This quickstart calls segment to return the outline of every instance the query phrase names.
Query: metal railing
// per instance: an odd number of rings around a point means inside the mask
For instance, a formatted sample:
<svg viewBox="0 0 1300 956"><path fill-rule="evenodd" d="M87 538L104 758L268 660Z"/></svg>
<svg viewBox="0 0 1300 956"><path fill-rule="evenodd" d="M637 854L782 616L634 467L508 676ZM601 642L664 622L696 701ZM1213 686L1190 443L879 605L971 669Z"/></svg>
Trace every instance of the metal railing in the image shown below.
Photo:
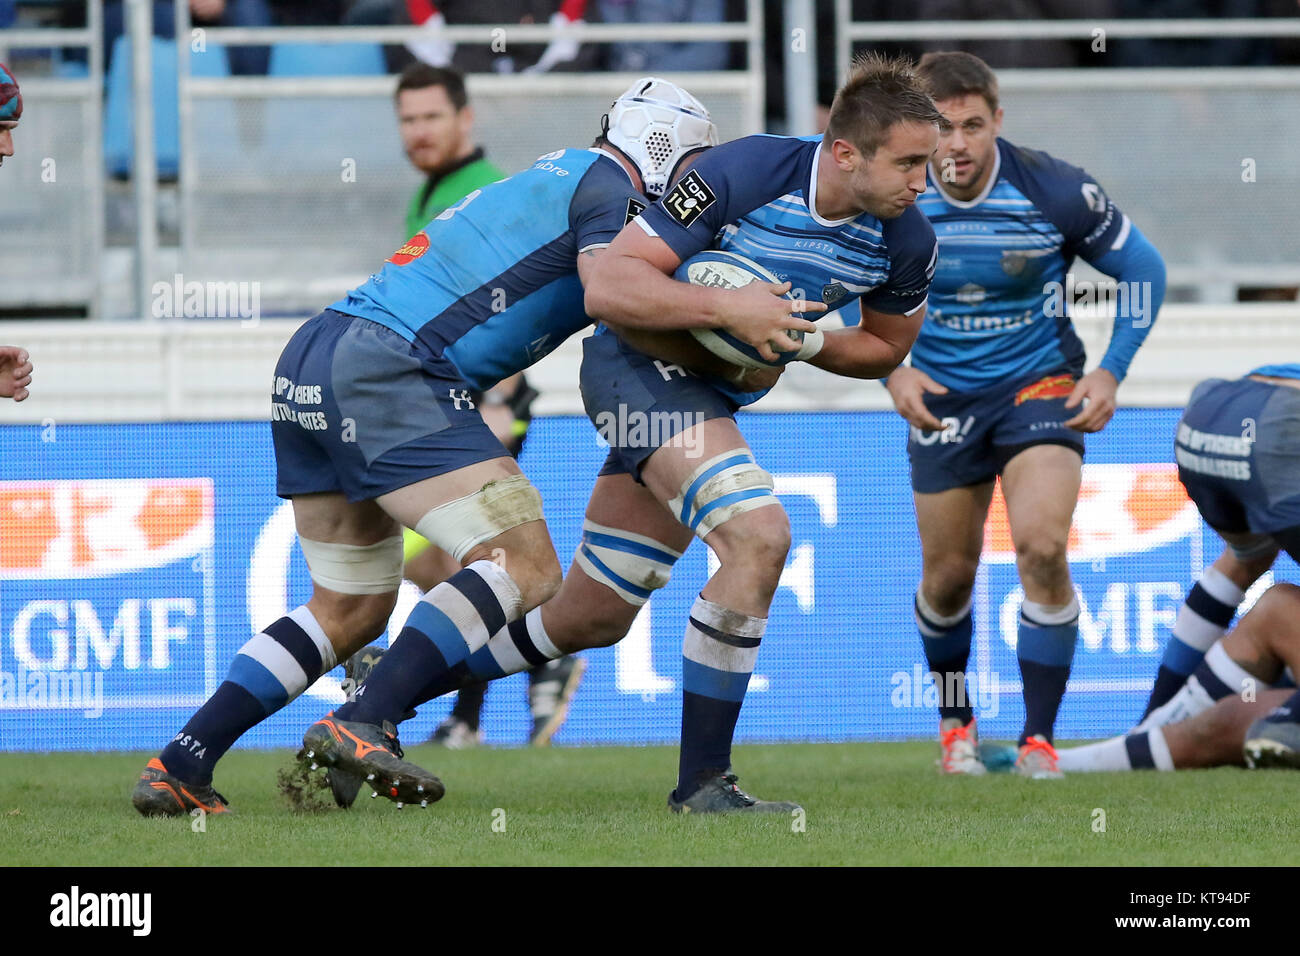
<svg viewBox="0 0 1300 956"><path fill-rule="evenodd" d="M180 320L151 323L95 324L56 322L0 323L0 342L20 343L31 353L37 376L30 398L20 404L0 401L0 424L28 423L267 420L270 384L277 357L302 320L270 320L258 322ZM1219 306L1167 304L1140 350L1118 395L1124 407L1182 407L1195 383L1207 377L1239 377L1256 367L1300 354L1300 305L1266 303ZM878 381L845 379L797 361L788 367L776 389L753 408L757 411L891 410L891 400ZM542 393L534 410L538 415L585 414L577 385L582 336L574 336L528 371L530 382ZM1112 335L1111 317L1080 309L1073 322L1095 367Z"/></svg>
<svg viewBox="0 0 1300 956"><path fill-rule="evenodd" d="M14 135L15 153L0 172L0 234L6 238L6 250L0 258L0 306L10 308L80 305L93 317L102 312L101 278L105 236L104 212L103 125L102 0L88 0L86 28L11 30L0 33L0 45L5 51L83 47L86 51L87 77L19 77L25 112Z"/></svg>
<svg viewBox="0 0 1300 956"><path fill-rule="evenodd" d="M1016 144L1041 149L1088 170L1157 246L1168 262L1170 285L1192 289L1202 302L1231 301L1238 286L1300 286L1300 232L1295 223L1300 175L1292 159L1300 149L1300 128L1278 119L1300 115L1300 69L1285 67L1016 69L998 70L1000 97L1006 111L1005 136ZM837 0L837 66L844 75L855 42L888 41L1144 38L1300 37L1300 18L1255 19L908 22L851 23L848 0Z"/></svg>
<svg viewBox="0 0 1300 956"><path fill-rule="evenodd" d="M316 310L365 277L402 239L401 213L420 180L403 157L392 105L395 77L193 76L192 42L179 42L180 165L178 186L180 270L187 277L256 281L271 312ZM469 74L466 86L477 113L476 136L507 174L522 168L535 157L563 145L585 146L598 130L597 120L612 99L636 79L634 74L550 73L529 75ZM713 107L710 97L721 98L728 107L716 118L726 139L762 129L764 91L761 1L747 0L747 22L637 25L590 24L572 27L572 37L582 42L744 42L749 60L745 70L672 75ZM176 0L177 37L199 39L208 50L242 45L396 43L428 38L420 27L209 28L191 32L186 0ZM551 26L498 24L449 27L440 35L450 43L490 45L504 36L510 44L547 41L556 35ZM340 166L351 163L356 177L340 184Z"/></svg>
<svg viewBox="0 0 1300 956"><path fill-rule="evenodd" d="M851 0L836 0L836 67L838 76L844 76L850 63L853 42L919 42L937 40L991 40L1052 39L1092 41L1100 36L1109 39L1175 39L1286 38L1300 36L1300 18L1106 19L1076 20L998 20L933 22L901 21L854 22L851 15Z"/></svg>

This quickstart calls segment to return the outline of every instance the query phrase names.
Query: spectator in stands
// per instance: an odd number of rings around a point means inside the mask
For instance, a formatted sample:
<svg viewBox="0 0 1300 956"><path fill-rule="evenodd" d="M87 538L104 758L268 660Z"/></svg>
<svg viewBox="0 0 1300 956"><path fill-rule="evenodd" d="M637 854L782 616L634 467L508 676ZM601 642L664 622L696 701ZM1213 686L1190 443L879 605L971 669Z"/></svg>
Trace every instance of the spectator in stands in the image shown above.
<svg viewBox="0 0 1300 956"><path fill-rule="evenodd" d="M192 24L196 27L232 26L251 27L263 27L272 25L271 11L266 0L189 0L189 8ZM233 47L228 50L231 72L236 75L258 75L266 73L270 50L265 47ZM125 31L125 3L121 0L108 0L104 6L104 61L107 68L114 43ZM169 0L156 0L153 4L153 31L155 36L172 40L176 33L174 4ZM80 13L80 22L84 24L84 9ZM83 3L69 5L84 8Z"/></svg>
<svg viewBox="0 0 1300 956"><path fill-rule="evenodd" d="M454 66L463 72L534 73L555 70L589 71L598 68L599 49L581 46L576 40L563 35L568 27L585 22L589 0L496 0L492 3L483 3L478 0L356 0L344 20L350 24L416 24L425 27L426 38L407 45L417 59L434 66ZM514 43L507 34L503 48L486 42L458 46L442 38L442 29L448 25L499 24L549 23L561 32L561 36L545 45Z"/></svg>
<svg viewBox="0 0 1300 956"><path fill-rule="evenodd" d="M639 41L615 44L610 47L607 67L612 70L645 74L687 70L710 71L727 69L731 53L727 43L657 42ZM623 24L683 23L720 23L726 20L726 0L599 0L598 7L603 22Z"/></svg>
<svg viewBox="0 0 1300 956"><path fill-rule="evenodd" d="M463 78L457 71L414 62L404 70L397 85L395 101L403 147L413 166L426 176L426 180L412 199L407 211L405 236L412 236L438 214L476 189L504 178L505 174L485 158L483 149L475 144L473 137L474 112L468 101Z"/></svg>

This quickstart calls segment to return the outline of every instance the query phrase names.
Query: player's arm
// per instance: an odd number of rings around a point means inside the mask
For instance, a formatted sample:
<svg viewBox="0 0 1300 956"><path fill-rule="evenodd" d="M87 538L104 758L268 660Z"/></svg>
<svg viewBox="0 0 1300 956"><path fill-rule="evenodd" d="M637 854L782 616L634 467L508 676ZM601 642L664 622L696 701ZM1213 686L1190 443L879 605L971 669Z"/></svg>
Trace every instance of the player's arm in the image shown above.
<svg viewBox="0 0 1300 956"><path fill-rule="evenodd" d="M1087 259L1096 268L1119 283L1119 306L1110 343L1098 367L1108 369L1117 380L1122 381L1136 352L1149 334L1161 308L1166 289L1167 271L1163 257L1139 229L1124 217L1124 229L1116 242L1101 254Z"/></svg>
<svg viewBox="0 0 1300 956"><path fill-rule="evenodd" d="M1165 295L1166 270L1162 257L1086 171L1058 161L1043 166L1039 177L1027 183L1029 198L1039 206L1065 239L1064 253L1083 258L1104 273L1120 281L1123 298L1109 346L1098 367L1081 378L1066 402L1066 408L1080 411L1064 425L1083 432L1099 432L1115 413L1117 391L1137 350L1149 332Z"/></svg>
<svg viewBox="0 0 1300 956"><path fill-rule="evenodd" d="M856 326L825 332L825 345L808 362L827 371L853 378L876 379L890 375L905 359L920 331L926 312L924 303L910 314L890 314L872 309L862 302L860 323Z"/></svg>
<svg viewBox="0 0 1300 956"><path fill-rule="evenodd" d="M698 328L722 328L756 348L770 362L778 357L768 342L787 329L809 332L816 330L815 324L801 316L804 311L825 311L826 305L819 302L799 302L783 298L791 284L753 283L735 291L697 286L671 278L682 259L661 237L648 234L637 219L624 228L606 251L584 270L579 266L586 292L584 304L589 315L618 329L658 331Z"/></svg>

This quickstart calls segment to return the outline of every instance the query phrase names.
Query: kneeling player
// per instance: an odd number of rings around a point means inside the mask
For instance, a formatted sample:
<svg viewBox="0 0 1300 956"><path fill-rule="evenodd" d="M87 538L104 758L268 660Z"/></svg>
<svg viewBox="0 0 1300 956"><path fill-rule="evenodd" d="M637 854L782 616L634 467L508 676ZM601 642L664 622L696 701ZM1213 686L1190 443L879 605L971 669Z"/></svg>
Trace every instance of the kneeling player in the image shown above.
<svg viewBox="0 0 1300 956"><path fill-rule="evenodd" d="M1293 687L1274 686L1285 682L1286 670L1300 674L1300 587L1278 583L1267 591L1230 634L1212 648L1190 678L1172 699L1152 713L1148 728L1101 742L1059 751L1059 766L1068 772L1150 769L1170 770L1229 765L1300 767L1300 695Z"/></svg>
<svg viewBox="0 0 1300 956"><path fill-rule="evenodd" d="M1179 612L1144 713L1143 722L1177 692L1213 644L1223 635L1250 586L1271 568L1280 549L1300 561L1300 364L1260 366L1244 378L1233 380L1211 379L1198 384L1177 429L1175 451L1180 478L1205 521L1225 539L1225 550L1192 588Z"/></svg>

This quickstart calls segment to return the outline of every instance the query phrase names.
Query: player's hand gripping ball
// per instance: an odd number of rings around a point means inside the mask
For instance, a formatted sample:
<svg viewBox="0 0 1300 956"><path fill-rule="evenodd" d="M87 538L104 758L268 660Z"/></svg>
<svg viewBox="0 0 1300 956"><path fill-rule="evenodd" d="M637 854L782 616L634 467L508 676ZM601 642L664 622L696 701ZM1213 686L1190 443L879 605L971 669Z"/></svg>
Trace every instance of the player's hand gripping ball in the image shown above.
<svg viewBox="0 0 1300 956"><path fill-rule="evenodd" d="M673 278L696 285L729 289L737 289L756 281L780 284L780 280L761 265L743 256L720 250L707 250L689 258L678 267ZM709 351L730 363L751 369L764 369L784 366L792 361L809 359L821 349L825 338L821 331L806 334L796 329L784 333L801 347L797 350L783 351L772 344L779 358L773 363L762 357L757 349L723 329L696 329L689 331ZM786 293L785 298L796 302L794 295Z"/></svg>

